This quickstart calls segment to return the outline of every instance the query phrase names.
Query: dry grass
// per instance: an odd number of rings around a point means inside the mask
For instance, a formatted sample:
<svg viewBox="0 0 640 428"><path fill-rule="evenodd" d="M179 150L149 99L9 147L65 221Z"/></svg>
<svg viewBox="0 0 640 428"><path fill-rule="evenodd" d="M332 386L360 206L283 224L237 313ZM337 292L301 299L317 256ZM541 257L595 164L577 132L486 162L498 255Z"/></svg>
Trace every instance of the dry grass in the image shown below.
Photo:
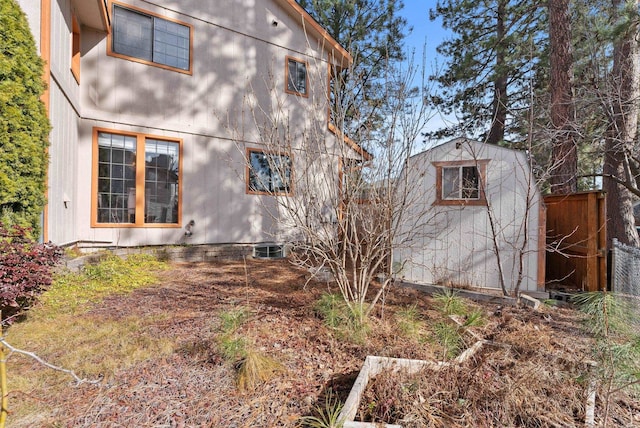
<svg viewBox="0 0 640 428"><path fill-rule="evenodd" d="M169 426L200 427L298 427L303 416L314 414L314 408L322 404L331 390L343 401L366 354L432 360L443 353L442 347L429 339L429 326L444 319L431 298L412 290L397 289L387 297L384 309L371 319L364 343L342 339L319 318L313 306L327 290L327 283L311 282L304 291L305 273L282 261L247 260L247 278L242 261L176 265L155 285L142 287L124 294L109 295L72 308L72 315L50 311L46 317L34 316L9 330L10 341L17 342L22 335L31 339L18 343L52 361L87 375L105 375L101 385L73 385L70 379L13 355L9 360L9 376L12 383L9 423L10 427L154 427ZM489 322L474 331L485 338L511 344L510 351L491 350L470 363L466 370L445 371L429 376L439 382L423 385L422 399L431 406L420 411L435 423L458 423L474 407L478 407L480 421L491 421L489 414L508 422L514 413L554 415L553 411L538 411L557 394L554 389L526 391L526 387L539 379L564 385L565 408L574 410L580 419L584 386L579 378L579 362L588 358L591 341L579 327L575 312L561 308L539 314L523 309L503 308L499 315L491 305L482 307ZM223 334L246 339L245 353L254 351L277 362L282 371L257 360L247 366L247 379L254 379L253 387L240 392L235 362L225 359L219 345ZM619 426L633 426L632 413L619 411ZM629 409L638 402L625 395L620 398L619 406ZM235 318L226 316L241 306L246 316ZM458 385L459 390L443 386Z"/></svg>
<svg viewBox="0 0 640 428"><path fill-rule="evenodd" d="M241 391L254 391L258 385L269 381L276 375L284 371L284 367L272 358L254 350L248 350L244 358L238 362L237 372L237 382L238 386Z"/></svg>
<svg viewBox="0 0 640 428"><path fill-rule="evenodd" d="M412 377L402 373L382 373L372 382L365 393L359 412L361 420L402 424L405 428L432 427L494 426L531 427L579 426L584 423L588 368L583 362L572 358L568 360L559 355L547 354L547 350L540 348L524 357L511 347L487 347L463 366L452 366L436 372L428 370ZM524 335L519 339L525 341L529 338Z"/></svg>

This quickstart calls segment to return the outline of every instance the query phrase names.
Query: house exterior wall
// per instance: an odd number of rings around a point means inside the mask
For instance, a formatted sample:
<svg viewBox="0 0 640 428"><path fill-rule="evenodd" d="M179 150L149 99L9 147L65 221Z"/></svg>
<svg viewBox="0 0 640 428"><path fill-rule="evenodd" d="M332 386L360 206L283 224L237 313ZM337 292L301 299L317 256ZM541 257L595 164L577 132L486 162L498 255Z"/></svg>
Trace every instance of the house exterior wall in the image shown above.
<svg viewBox="0 0 640 428"><path fill-rule="evenodd" d="M41 54L46 63L48 92L44 96L49 114L52 130L50 135L47 206L45 230L49 231L53 225L52 234L47 234L46 239L62 244L77 240L77 213L74 208L78 201L76 186L78 180L76 169L72 167L77 164L77 129L79 106L79 88L70 71L71 45L71 4L69 0L49 1L30 1L20 0L18 3L27 16L29 24ZM43 9L45 18L50 18L47 22L43 22Z"/></svg>
<svg viewBox="0 0 640 428"><path fill-rule="evenodd" d="M285 0L163 1L124 1L119 4L192 26L191 69L189 74L108 55L109 36L105 28L86 26L86 5L67 0L42 0L51 5L50 40L50 119L52 124L49 177L48 239L59 244L76 242L89 246L123 246L164 244L245 243L271 241L284 236L273 216L278 210L273 196L247 194L244 157L247 147L266 148L258 127L275 114L286 117L295 174L301 174L307 169L298 153L307 150L305 136L313 127L330 146L336 143L336 137L327 130L326 88L330 55L324 47L327 41L304 32L301 18ZM93 173L94 137L96 129L136 133L179 140L181 144L181 216L178 224L161 227L124 227L92 224ZM308 97L285 93L285 61L288 56L307 64ZM81 54L79 83L71 73L72 39L72 17L76 13L81 29ZM23 2L35 34L44 30L33 2ZM194 234L187 239L183 227L191 220L195 221ZM337 183L338 158L328 157L329 167L335 169Z"/></svg>
<svg viewBox="0 0 640 428"><path fill-rule="evenodd" d="M416 185L410 190L410 213L423 213L423 219L406 246L400 248L394 255L395 266L404 266L398 275L409 282L501 289L497 257L494 250L493 237L497 239L506 288L510 291L514 289L518 280L519 261L522 254L523 270L521 291L537 291L543 284L539 284L539 236L541 200L526 159L523 153L495 146L458 139L412 157L404 173L408 175L408 182ZM487 203L483 205L435 205L437 187L435 162L458 162L462 161L486 162L486 175L483 181ZM416 227L410 220L404 224L405 233ZM489 209L493 215L496 234L492 232Z"/></svg>

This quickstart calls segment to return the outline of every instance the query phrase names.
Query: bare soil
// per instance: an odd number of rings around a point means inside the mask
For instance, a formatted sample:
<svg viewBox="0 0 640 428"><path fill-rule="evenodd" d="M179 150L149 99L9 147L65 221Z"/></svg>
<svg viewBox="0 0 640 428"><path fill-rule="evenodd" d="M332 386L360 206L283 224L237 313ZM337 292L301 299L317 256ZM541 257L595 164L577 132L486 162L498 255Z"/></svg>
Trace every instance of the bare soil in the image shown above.
<svg viewBox="0 0 640 428"><path fill-rule="evenodd" d="M431 297L414 290L393 288L375 314L368 339L362 345L342 338L326 327L312 307L324 292L330 291L331 284L312 281L305 286L308 273L294 267L286 261L241 260L202 264L178 264L164 274L159 285L138 290L128 296L111 296L85 315L99 322L138 315L171 314L139 334L172 338L175 343L175 352L122 370L100 385L83 385L65 389L64 396L47 398L59 404L45 420L53 427L297 427L302 416L314 414L316 406L324 404L325 397L330 390L344 400L366 356L373 355L436 360L441 358L442 349L431 339L419 340L401 335L393 325L393 313L402 308L416 304L426 324L442 318ZM468 376L455 372L430 376L434 382L429 391L450 391L443 396L455 401L443 406L432 426L481 426L468 419L460 419L460 412L447 416L446 411L470 397L489 396L512 404L501 407L505 412L527 408L528 403L513 404L520 395L530 402L530 413L542 412L547 416L562 416L535 419L536 425L526 425L531 419L522 419L522 426L584 426L585 381L577 379L586 373L593 341L580 327L580 314L568 308L546 308L542 311L477 303L486 315L487 323L474 331L483 338L509 344L512 350L508 355L485 354L473 361ZM240 331L255 348L280 362L285 370L252 391L238 391L234 365L224 360L217 350L216 339L220 332L220 313L240 306L249 308L251 315ZM619 426L640 426L640 405L637 398L622 395L615 400L613 424ZM538 381L533 370L570 375L563 392L555 385L532 394L520 393ZM522 383L509 390L501 377L509 375L521 363L533 376L512 375ZM465 385L473 390L451 392L451 385Z"/></svg>

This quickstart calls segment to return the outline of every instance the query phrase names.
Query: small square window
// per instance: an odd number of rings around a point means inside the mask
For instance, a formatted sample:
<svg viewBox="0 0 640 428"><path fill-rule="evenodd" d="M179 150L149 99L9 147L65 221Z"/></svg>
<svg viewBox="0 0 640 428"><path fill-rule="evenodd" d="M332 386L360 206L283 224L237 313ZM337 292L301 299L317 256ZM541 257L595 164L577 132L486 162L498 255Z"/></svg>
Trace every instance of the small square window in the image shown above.
<svg viewBox="0 0 640 428"><path fill-rule="evenodd" d="M289 193L291 189L291 160L289 156L268 153L251 149L248 153L248 159L249 163L248 170L248 192L253 193L284 194Z"/></svg>
<svg viewBox="0 0 640 428"><path fill-rule="evenodd" d="M445 205L486 205L486 201L484 192L482 179L485 175L487 161L479 161L470 165L462 162L433 162L436 169L436 204Z"/></svg>
<svg viewBox="0 0 640 428"><path fill-rule="evenodd" d="M307 63L290 57L287 57L286 76L286 92L298 95L307 96Z"/></svg>

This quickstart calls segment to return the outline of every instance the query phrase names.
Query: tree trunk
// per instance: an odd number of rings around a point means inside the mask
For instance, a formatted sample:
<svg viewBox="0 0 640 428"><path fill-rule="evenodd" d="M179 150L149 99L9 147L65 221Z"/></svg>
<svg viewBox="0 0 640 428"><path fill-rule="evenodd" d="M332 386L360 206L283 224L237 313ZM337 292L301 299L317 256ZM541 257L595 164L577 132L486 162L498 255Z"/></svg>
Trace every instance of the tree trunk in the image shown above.
<svg viewBox="0 0 640 428"><path fill-rule="evenodd" d="M572 83L573 75L573 59L571 35L571 19L569 9L569 0L549 0L550 68L551 121L553 134L552 139L551 177L550 178L551 190L552 194L569 194L577 191L577 150L573 129L575 112L574 112Z"/></svg>
<svg viewBox="0 0 640 428"><path fill-rule="evenodd" d="M636 138L638 122L638 96L640 96L640 75L638 40L638 25L637 20L631 20L626 28L614 45L614 61L612 73L611 101L612 105L610 109L611 114L607 138L606 137L603 171L604 176L603 187L606 193L607 227L607 243L610 247L613 238L617 238L621 242L629 245L640 246L640 241L634 225L632 193L625 187L619 184L616 179L624 181L628 179L625 172L627 168L627 155L631 150ZM619 18L620 7L636 7L636 1L628 0L621 6L621 0L613 0L614 18Z"/></svg>
<svg viewBox="0 0 640 428"><path fill-rule="evenodd" d="M506 72L505 57L507 49L505 45L506 27L505 29L506 7L506 1L500 0L498 5L496 21L496 37L497 41L496 56L496 66L495 70L496 76L494 82L494 90L492 122L490 130L486 141L491 144L497 144L504 139L507 114L507 105L508 101L507 92L508 78Z"/></svg>

